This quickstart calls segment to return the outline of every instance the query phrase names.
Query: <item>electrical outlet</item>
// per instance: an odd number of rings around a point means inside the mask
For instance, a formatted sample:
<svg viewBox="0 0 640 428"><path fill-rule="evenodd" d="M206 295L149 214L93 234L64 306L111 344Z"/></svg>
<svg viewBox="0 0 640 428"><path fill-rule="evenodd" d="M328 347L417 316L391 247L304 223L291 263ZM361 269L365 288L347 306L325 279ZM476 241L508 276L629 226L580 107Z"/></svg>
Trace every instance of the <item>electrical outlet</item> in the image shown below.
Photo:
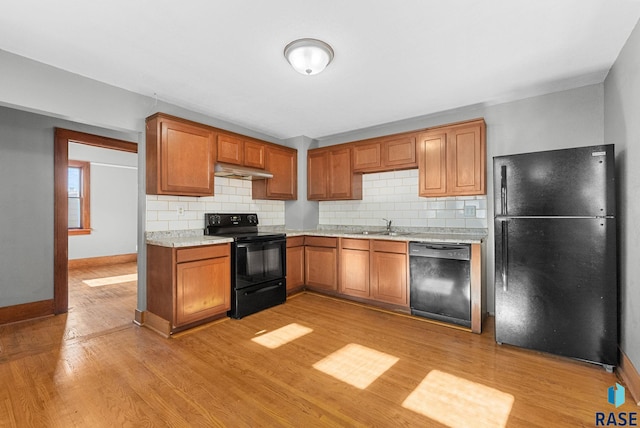
<svg viewBox="0 0 640 428"><path fill-rule="evenodd" d="M464 210L464 216L467 217L475 217L476 215L476 207L473 205L465 205Z"/></svg>
<svg viewBox="0 0 640 428"><path fill-rule="evenodd" d="M178 206L176 210L177 211L177 215L179 216L183 216L184 214L184 207L180 206Z"/></svg>

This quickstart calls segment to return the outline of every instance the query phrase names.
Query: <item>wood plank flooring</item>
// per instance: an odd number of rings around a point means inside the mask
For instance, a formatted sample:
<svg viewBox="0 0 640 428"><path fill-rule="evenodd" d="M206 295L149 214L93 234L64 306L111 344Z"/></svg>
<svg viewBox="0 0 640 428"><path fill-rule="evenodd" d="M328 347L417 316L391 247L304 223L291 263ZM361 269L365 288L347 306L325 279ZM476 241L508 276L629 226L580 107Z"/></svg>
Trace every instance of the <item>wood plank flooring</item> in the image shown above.
<svg viewBox="0 0 640 428"><path fill-rule="evenodd" d="M123 290L111 290L112 295L121 295L127 309L101 312L102 321L82 315L81 307L99 303L88 297L66 315L0 327L0 398L0 427L112 427L116 426L235 427L279 426L292 427L336 426L352 427L443 426L571 427L595 425L595 412L638 412L627 395L627 403L617 409L607 403L607 390L617 379L599 367L496 344L490 320L481 336L309 293L298 295L281 305L240 320L225 320L202 326L167 339L132 323L136 289L131 296Z"/></svg>

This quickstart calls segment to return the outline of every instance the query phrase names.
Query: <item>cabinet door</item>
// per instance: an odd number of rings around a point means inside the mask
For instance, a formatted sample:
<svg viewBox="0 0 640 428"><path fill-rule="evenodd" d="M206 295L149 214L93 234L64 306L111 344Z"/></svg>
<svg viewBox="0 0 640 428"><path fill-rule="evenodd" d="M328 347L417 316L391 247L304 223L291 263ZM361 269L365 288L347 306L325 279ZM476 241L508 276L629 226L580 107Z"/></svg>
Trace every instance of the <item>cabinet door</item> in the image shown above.
<svg viewBox="0 0 640 428"><path fill-rule="evenodd" d="M217 141L217 161L219 162L240 165L242 165L244 160L244 143L241 139L225 134L219 134Z"/></svg>
<svg viewBox="0 0 640 428"><path fill-rule="evenodd" d="M352 181L351 148L344 148L329 151L328 166L328 199L350 199L352 196Z"/></svg>
<svg viewBox="0 0 640 428"><path fill-rule="evenodd" d="M230 294L231 290L230 279L230 257L227 256L177 264L175 320L175 325L178 326L201 320L230 310Z"/></svg>
<svg viewBox="0 0 640 428"><path fill-rule="evenodd" d="M214 188L213 166L214 154L213 134L210 130L170 120L162 119L160 124L161 128L160 135L160 184L157 194L204 196L212 196Z"/></svg>
<svg viewBox="0 0 640 428"><path fill-rule="evenodd" d="M307 200L320 200L327 199L328 195L327 188L328 151L310 151L308 154L308 162L307 171L308 175L307 186Z"/></svg>
<svg viewBox="0 0 640 428"><path fill-rule="evenodd" d="M264 194L264 199L287 200L293 200L297 199L297 150L291 149L267 146L266 151L266 169L273 174L273 178L264 180L256 180L253 188L255 191L257 186L264 186L265 190L256 192L258 196Z"/></svg>
<svg viewBox="0 0 640 428"><path fill-rule="evenodd" d="M353 160L354 158L353 169L354 172L360 172L374 170L378 170L381 166L381 144L379 143L359 144L353 147Z"/></svg>
<svg viewBox="0 0 640 428"><path fill-rule="evenodd" d="M384 141L382 146L383 162L383 166L391 168L414 168L418 166L416 155L416 140L415 135L411 135L387 141Z"/></svg>
<svg viewBox="0 0 640 428"><path fill-rule="evenodd" d="M337 248L305 246L305 273L306 283L308 286L317 287L322 289L336 291L337 289Z"/></svg>
<svg viewBox="0 0 640 428"><path fill-rule="evenodd" d="M349 249L342 249L340 257L340 292L344 294L359 297L368 298L370 294L370 283L369 279L370 273L369 265L370 253L368 250Z"/></svg>
<svg viewBox="0 0 640 428"><path fill-rule="evenodd" d="M447 133L441 132L426 133L419 135L419 196L444 196L447 192Z"/></svg>
<svg viewBox="0 0 640 428"><path fill-rule="evenodd" d="M467 126L456 127L451 130L447 144L447 159L448 163L447 186L447 192L451 195L477 195L486 193L486 146L484 140L484 123L476 122Z"/></svg>
<svg viewBox="0 0 640 428"><path fill-rule="evenodd" d="M244 166L251 167L261 169L265 169L265 145L263 144L251 141L244 141Z"/></svg>
<svg viewBox="0 0 640 428"><path fill-rule="evenodd" d="M371 261L371 291L372 297L379 301L406 306L408 304L407 299L407 254L379 252L373 251Z"/></svg>
<svg viewBox="0 0 640 428"><path fill-rule="evenodd" d="M297 246L295 247L289 247L286 249L287 267L286 281L287 291L294 289L305 284L304 278L305 262L304 253L304 246Z"/></svg>

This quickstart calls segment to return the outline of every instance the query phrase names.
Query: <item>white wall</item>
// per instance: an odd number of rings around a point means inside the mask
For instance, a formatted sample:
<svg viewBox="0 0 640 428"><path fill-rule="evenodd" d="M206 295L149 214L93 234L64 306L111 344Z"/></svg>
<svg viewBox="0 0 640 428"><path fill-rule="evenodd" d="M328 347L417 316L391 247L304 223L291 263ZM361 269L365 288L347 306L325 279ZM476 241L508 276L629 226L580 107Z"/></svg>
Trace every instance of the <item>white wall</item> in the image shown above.
<svg viewBox="0 0 640 428"><path fill-rule="evenodd" d="M138 185L138 154L74 143L69 143L69 159L90 162L90 197L91 233L87 235L75 235L69 236L68 255L69 260L85 258L136 253L137 247Z"/></svg>
<svg viewBox="0 0 640 428"><path fill-rule="evenodd" d="M616 145L617 182L619 187L618 202L619 251L621 312L621 349L630 359L636 368L640 368L640 262L640 186L640 22L625 45L605 81L605 140Z"/></svg>

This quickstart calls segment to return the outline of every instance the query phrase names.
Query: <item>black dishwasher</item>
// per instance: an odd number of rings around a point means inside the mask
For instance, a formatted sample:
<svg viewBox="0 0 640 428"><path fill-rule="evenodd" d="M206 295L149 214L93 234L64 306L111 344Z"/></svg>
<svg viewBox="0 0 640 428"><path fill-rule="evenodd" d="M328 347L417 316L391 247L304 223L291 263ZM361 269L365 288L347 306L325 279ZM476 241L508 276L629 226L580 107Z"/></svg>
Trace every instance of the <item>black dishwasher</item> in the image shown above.
<svg viewBox="0 0 640 428"><path fill-rule="evenodd" d="M471 326L470 277L470 244L456 244L411 242L409 246L410 270L410 305L412 314L467 327Z"/></svg>

